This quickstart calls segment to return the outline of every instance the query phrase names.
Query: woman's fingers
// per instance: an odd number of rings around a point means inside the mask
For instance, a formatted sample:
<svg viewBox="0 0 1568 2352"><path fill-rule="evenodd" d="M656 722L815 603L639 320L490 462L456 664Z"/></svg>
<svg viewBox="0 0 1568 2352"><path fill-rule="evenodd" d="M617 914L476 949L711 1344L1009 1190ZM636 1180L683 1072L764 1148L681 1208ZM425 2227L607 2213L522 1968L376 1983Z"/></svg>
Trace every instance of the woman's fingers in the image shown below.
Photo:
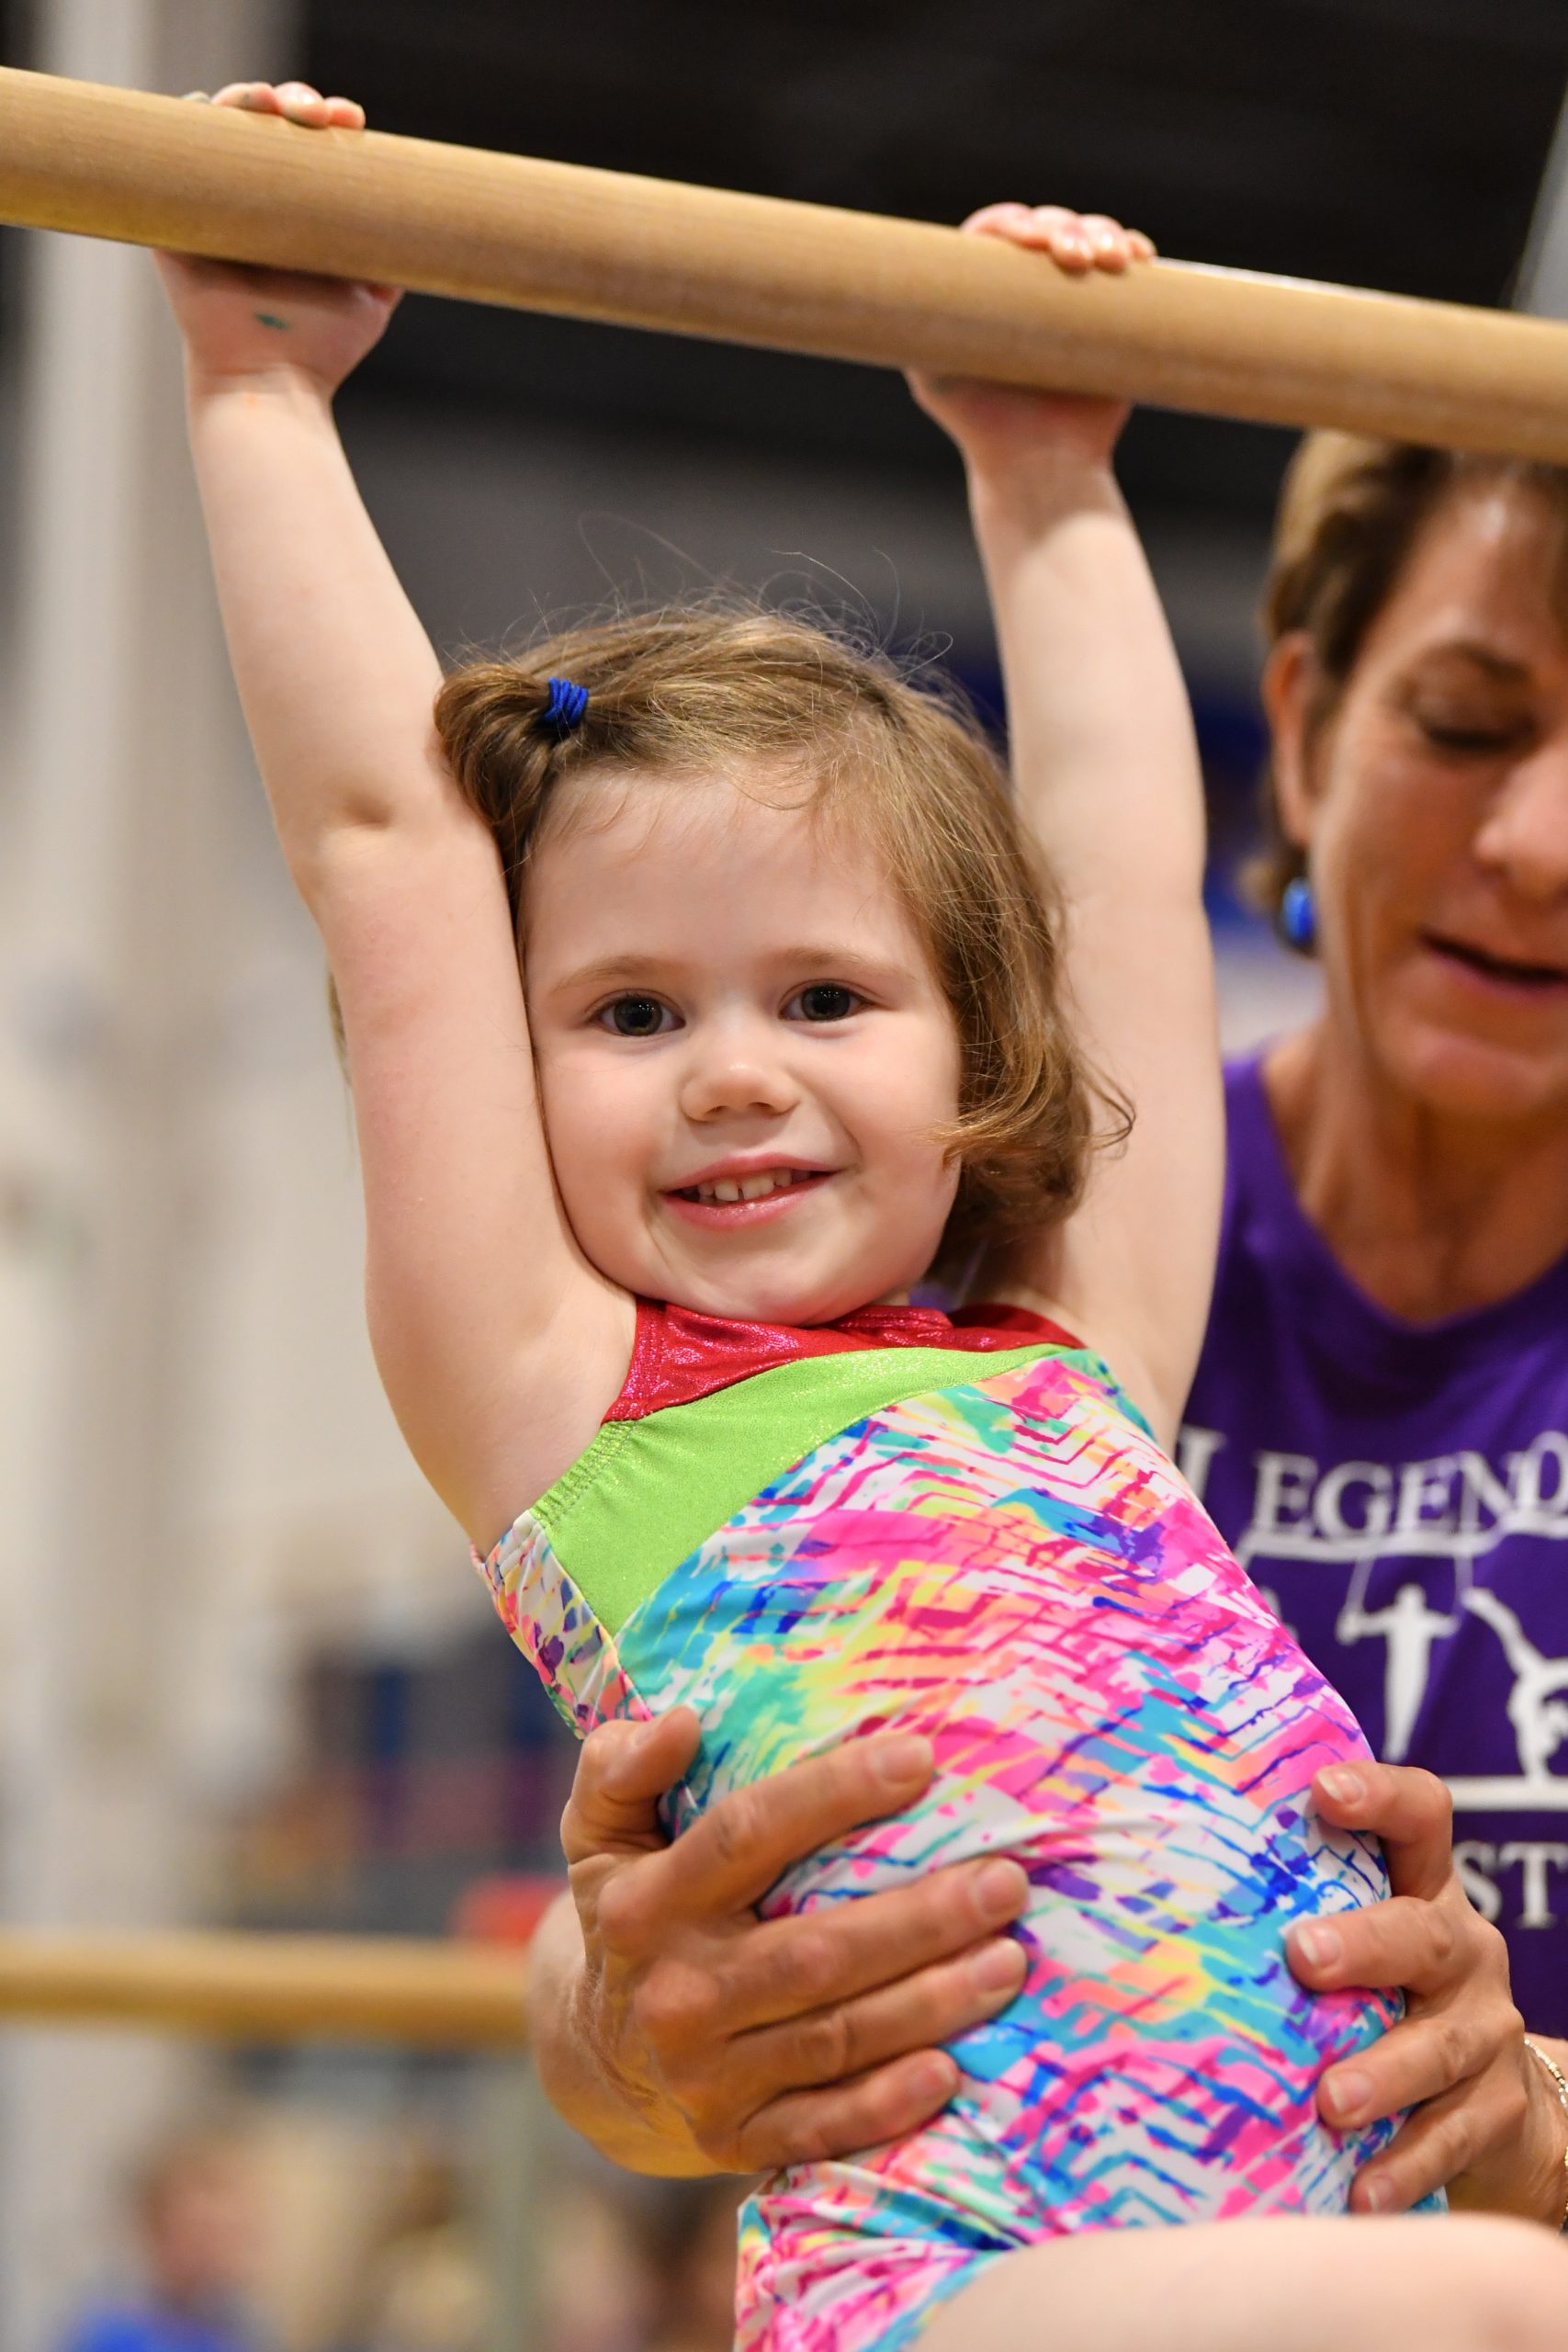
<svg viewBox="0 0 1568 2352"><path fill-rule="evenodd" d="M1443 1785L1425 1771L1362 1760L1320 1773L1313 1785L1317 1810L1330 1823L1381 1838L1393 1891L1391 1899L1362 1910L1297 1923L1286 1939L1289 1963L1301 1983L1321 1993L1354 1987L1403 1988L1408 2002L1404 2019L1353 2057L1326 2070L1318 2086L1318 2106L1330 2126L1348 2130L1410 2110L1390 2146L1361 2167L1351 2195L1355 2211L1394 2211L1450 2181L1462 2198L1523 2212L1556 2204L1555 2167L1561 2161L1560 2117L1552 2118L1542 2188L1532 2096L1521 2020L1512 1999L1504 1939L1467 1902L1451 1863L1451 1802Z"/></svg>
<svg viewBox="0 0 1568 2352"><path fill-rule="evenodd" d="M922 1794L935 1770L931 1742L914 1736L896 1734L849 1741L828 1754L795 1765L769 1779L731 1792L705 1811L666 1854L625 1874L626 1882L644 1877L641 1894L660 1923L678 1916L699 1919L746 1909L760 1900L785 1869L856 1826L898 1811Z"/></svg>
<svg viewBox="0 0 1568 2352"><path fill-rule="evenodd" d="M694 1711L682 1707L640 1724L615 1720L595 1729L583 1744L559 1830L563 1852L570 1868L595 1859L614 1859L632 1852L662 1852L668 1843L657 1812L657 1800L674 1785L692 1763L701 1732Z"/></svg>
<svg viewBox="0 0 1568 2352"><path fill-rule="evenodd" d="M1525 2089L1517 2066L1498 2065L1508 2043L1490 2012L1437 2012L1408 2018L1357 2055L1326 2070L1318 2086L1318 2105L1326 2121L1338 2131L1361 2127L1464 2088L1495 2068L1513 2084L1503 2103L1512 2106L1515 2124L1523 2122L1526 2108Z"/></svg>
<svg viewBox="0 0 1568 2352"><path fill-rule="evenodd" d="M730 2169L745 2172L770 2170L786 2164L821 2161L910 2135L942 2109L956 2091L961 2077L956 2064L943 2052L931 2049L876 2068L857 2081L785 2095L765 2104L745 2121L729 2148L711 2152Z"/></svg>
<svg viewBox="0 0 1568 2352"><path fill-rule="evenodd" d="M1394 1894L1420 1897L1437 1895L1452 1875L1452 1801L1444 1784L1433 1775L1416 1768L1383 1765L1368 1758L1351 1766L1336 1766L1317 1774L1313 1782L1314 1804L1321 1815L1334 1825L1375 1835L1382 1843Z"/></svg>
<svg viewBox="0 0 1568 2352"><path fill-rule="evenodd" d="M1028 1880L1017 1863L998 1860L954 1867L902 1890L822 1906L795 1917L766 1923L736 1944L722 1976L722 2001L726 2023L737 2034L797 2018L825 2003L842 2003L881 1987L908 1995L908 2019L893 2047L905 2051L990 2014L989 1993L1002 1986L1016 1993L1026 1971L1025 1954L1015 1939L997 1934L1019 1917L1028 1898ZM932 2037L922 2023L932 1989L917 1975L941 1962L959 1969L968 1991L953 1980L953 2007L943 2010L944 2030ZM999 1971L984 1983L976 1973Z"/></svg>
<svg viewBox="0 0 1568 2352"><path fill-rule="evenodd" d="M585 1743L561 1829L584 1937L599 2043L615 2053L615 2071L683 2118L686 2133L716 2162L736 2170L856 2148L919 2126L952 2095L957 2069L935 2046L995 2015L1017 1995L1028 1965L1021 1946L999 1933L1026 1905L1029 1881L1019 1864L1001 1857L960 1864L883 1894L759 1923L751 1907L791 1863L918 1797L934 1770L931 1742L901 1734L860 1739L724 1797L667 1847L657 1802L692 1764L701 1726L690 1709L662 1717L601 1727Z"/></svg>
<svg viewBox="0 0 1568 2352"><path fill-rule="evenodd" d="M1482 1948L1495 1937L1497 1968L1506 1970L1502 1938L1469 1908L1456 1887L1453 1900L1397 1895L1364 1909L1294 1924L1287 1938L1287 1954L1293 1974L1310 1989L1321 1992L1352 1988L1402 1988L1408 1993L1434 1995L1495 1957Z"/></svg>
<svg viewBox="0 0 1568 2352"><path fill-rule="evenodd" d="M1025 1973L1025 1957L1019 1944L1001 1938L958 1960L945 1962L851 2000L842 2000L735 2039L729 2064L745 2088L744 2105L750 2106L797 2089L840 2085L898 2057L938 2047L969 2028L997 2014L1016 1997Z"/></svg>
<svg viewBox="0 0 1568 2352"><path fill-rule="evenodd" d="M1427 2102L1415 2111L1385 2150L1359 2169L1350 2188L1350 2211L1368 2214L1403 2211L1467 2171L1495 2147L1504 2145L1518 2127L1512 2088L1500 2069L1495 2075Z"/></svg>

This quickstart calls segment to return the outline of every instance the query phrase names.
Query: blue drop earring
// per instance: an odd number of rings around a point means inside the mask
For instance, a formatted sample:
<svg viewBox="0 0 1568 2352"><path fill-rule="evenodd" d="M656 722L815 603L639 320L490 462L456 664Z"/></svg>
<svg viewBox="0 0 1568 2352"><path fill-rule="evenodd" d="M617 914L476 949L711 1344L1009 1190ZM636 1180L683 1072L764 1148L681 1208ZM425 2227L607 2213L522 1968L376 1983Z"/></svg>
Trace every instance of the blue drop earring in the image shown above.
<svg viewBox="0 0 1568 2352"><path fill-rule="evenodd" d="M1317 922L1315 904L1310 881L1304 875L1292 877L1286 886L1280 899L1278 918L1280 933L1290 946L1302 955L1310 955L1315 947L1317 937Z"/></svg>

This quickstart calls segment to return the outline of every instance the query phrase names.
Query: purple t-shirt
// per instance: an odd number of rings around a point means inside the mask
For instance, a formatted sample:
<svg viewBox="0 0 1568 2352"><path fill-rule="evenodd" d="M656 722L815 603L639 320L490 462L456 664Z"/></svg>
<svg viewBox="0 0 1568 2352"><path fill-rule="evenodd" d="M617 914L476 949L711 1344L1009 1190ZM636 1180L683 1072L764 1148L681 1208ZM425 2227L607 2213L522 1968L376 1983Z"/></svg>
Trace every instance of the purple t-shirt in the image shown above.
<svg viewBox="0 0 1568 2352"><path fill-rule="evenodd" d="M1529 2027L1568 2037L1568 1257L1523 1291L1483 1310L1415 1327L1376 1306L1347 1276L1298 1205L1254 1059L1229 1070L1226 1205L1213 1314L1181 1438L1180 1464L1225 1538L1323 1673L1347 1699L1378 1754L1441 1774L1455 1799L1455 1856L1471 1901L1507 1937L1516 1999Z"/></svg>

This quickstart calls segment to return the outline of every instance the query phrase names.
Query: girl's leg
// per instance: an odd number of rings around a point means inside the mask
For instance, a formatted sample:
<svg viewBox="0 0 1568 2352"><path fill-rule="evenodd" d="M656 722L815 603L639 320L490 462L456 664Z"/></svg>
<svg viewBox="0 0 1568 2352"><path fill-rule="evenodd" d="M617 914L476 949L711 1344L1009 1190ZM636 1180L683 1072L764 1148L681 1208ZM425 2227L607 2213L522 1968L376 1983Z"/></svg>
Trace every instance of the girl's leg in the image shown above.
<svg viewBox="0 0 1568 2352"><path fill-rule="evenodd" d="M1568 2251L1537 2225L1483 2216L1403 2216L1384 2220L1283 2216L1187 2226L1084 2233L999 2258L941 2307L919 2339L919 2352L1568 2352Z"/></svg>

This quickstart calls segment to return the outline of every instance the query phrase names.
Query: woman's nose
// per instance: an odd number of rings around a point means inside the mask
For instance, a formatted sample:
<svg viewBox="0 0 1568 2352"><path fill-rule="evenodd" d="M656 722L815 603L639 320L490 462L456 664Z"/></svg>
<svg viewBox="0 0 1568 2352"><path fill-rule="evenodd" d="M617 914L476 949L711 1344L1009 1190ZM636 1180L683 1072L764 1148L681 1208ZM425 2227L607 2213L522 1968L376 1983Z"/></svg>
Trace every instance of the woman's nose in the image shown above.
<svg viewBox="0 0 1568 2352"><path fill-rule="evenodd" d="M1500 873L1513 888L1527 898L1551 899L1568 892L1568 728L1555 732L1511 769L1503 786L1490 804L1475 837L1475 851L1483 862Z"/></svg>

